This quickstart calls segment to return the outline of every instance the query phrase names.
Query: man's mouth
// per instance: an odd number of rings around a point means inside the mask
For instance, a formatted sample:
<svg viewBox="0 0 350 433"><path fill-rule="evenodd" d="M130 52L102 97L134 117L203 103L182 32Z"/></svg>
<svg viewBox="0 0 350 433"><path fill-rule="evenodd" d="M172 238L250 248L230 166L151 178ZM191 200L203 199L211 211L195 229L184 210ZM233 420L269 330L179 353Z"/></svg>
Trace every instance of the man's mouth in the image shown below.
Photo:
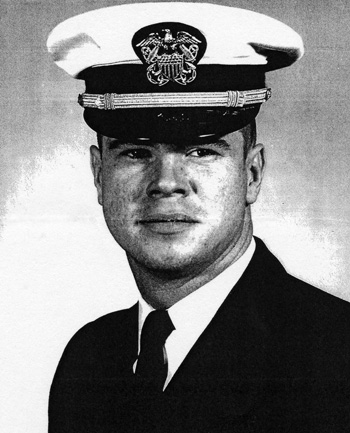
<svg viewBox="0 0 350 433"><path fill-rule="evenodd" d="M138 223L146 227L152 231L157 233L166 234L171 234L180 232L188 229L191 225L199 222L198 220L186 214L180 213L157 213L148 215L139 220Z"/></svg>
<svg viewBox="0 0 350 433"><path fill-rule="evenodd" d="M143 223L164 222L164 223L171 222L175 222L194 223L198 222L197 220L191 217L186 214L180 213L159 213L155 214L151 214L146 216L139 221L139 223Z"/></svg>

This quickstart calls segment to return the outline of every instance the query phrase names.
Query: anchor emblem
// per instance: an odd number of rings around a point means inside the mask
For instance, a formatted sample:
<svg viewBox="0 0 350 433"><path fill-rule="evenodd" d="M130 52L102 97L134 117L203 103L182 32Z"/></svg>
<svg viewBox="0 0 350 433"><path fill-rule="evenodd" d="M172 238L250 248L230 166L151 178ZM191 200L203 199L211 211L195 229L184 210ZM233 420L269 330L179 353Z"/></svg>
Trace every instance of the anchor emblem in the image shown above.
<svg viewBox="0 0 350 433"><path fill-rule="evenodd" d="M140 58L148 65L147 70L147 77L150 82L157 85L162 86L166 84L170 81L175 82L181 85L185 85L195 80L197 74L195 62L198 61L198 54L203 41L184 30L177 31L175 38L170 27L165 26L157 32L152 32L135 45L136 49L140 50Z"/></svg>

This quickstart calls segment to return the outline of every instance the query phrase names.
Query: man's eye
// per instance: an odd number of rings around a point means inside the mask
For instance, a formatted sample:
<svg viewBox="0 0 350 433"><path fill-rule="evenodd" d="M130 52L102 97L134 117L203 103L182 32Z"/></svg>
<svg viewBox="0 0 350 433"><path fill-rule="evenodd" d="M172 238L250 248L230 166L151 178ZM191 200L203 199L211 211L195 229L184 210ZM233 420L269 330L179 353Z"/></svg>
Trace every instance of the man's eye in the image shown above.
<svg viewBox="0 0 350 433"><path fill-rule="evenodd" d="M194 149L189 152L188 151L188 155L201 158L215 155L217 155L219 154L215 151L211 149L207 148L196 148L198 149Z"/></svg>
<svg viewBox="0 0 350 433"><path fill-rule="evenodd" d="M128 157L132 159L139 159L150 158L151 156L151 152L147 149L131 149L127 150L124 150L120 155Z"/></svg>

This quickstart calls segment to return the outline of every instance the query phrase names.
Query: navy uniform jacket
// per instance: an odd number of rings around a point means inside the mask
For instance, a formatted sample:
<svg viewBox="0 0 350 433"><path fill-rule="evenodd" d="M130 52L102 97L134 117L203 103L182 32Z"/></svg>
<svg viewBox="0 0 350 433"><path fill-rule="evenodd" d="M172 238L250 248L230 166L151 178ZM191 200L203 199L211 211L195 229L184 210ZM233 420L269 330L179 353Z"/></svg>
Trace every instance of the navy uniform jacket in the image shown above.
<svg viewBox="0 0 350 433"><path fill-rule="evenodd" d="M289 275L260 240L256 239L257 247L250 264L213 319L191 350L163 393L158 395L144 389L134 376L132 368L137 355L138 335L138 305L125 310L109 314L83 327L70 341L61 359L51 388L49 410L49 433L167 432L240 432L294 432L329 433L350 432L350 305Z"/></svg>

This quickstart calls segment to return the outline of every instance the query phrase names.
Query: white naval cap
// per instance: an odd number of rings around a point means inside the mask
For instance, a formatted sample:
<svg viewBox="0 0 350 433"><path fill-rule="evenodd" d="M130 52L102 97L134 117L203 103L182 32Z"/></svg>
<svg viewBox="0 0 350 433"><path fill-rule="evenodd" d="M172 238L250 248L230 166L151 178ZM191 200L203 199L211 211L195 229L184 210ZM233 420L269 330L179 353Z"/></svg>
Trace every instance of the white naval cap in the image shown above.
<svg viewBox="0 0 350 433"><path fill-rule="evenodd" d="M130 44L134 35L140 28L161 22L182 22L198 29L204 34L207 41L207 49L200 63L205 64L248 65L267 65L267 70L271 70L267 53L273 51L281 53L281 64L274 63L272 70L291 64L302 56L304 52L302 39L293 29L281 22L265 15L251 11L232 7L203 3L161 2L159 3L147 3L119 5L91 11L68 19L57 26L51 33L47 41L48 49L57 65L74 77L83 70L92 66L114 64L133 64L142 63Z"/></svg>
<svg viewBox="0 0 350 433"><path fill-rule="evenodd" d="M163 132L166 121L166 134L174 134L176 130L187 131L195 129L195 136L217 134L222 131L240 129L257 115L261 104L270 98L270 89L265 88L265 72L291 65L303 55L304 51L302 39L293 29L277 20L255 12L231 7L205 3L163 2L119 5L92 11L70 18L57 26L48 37L47 46L56 64L72 76L86 81L86 92L79 97L79 103L85 108L84 117L89 126L96 131L111 136L124 136L133 132L142 136Z"/></svg>

